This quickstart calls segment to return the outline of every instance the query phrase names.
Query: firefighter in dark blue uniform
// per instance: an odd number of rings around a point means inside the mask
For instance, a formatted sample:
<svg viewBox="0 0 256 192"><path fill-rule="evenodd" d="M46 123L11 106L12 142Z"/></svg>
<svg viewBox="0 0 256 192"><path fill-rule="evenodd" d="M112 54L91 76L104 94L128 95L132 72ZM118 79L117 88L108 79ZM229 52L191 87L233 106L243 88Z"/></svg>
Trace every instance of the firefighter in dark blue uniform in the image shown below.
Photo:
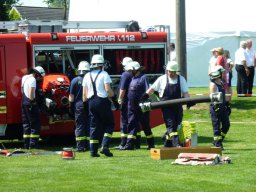
<svg viewBox="0 0 256 192"><path fill-rule="evenodd" d="M124 68L124 71L121 76L120 80L119 89L119 93L118 102L121 107L120 108L121 124L121 142L119 146L117 148L119 149L125 146L127 139L127 134L128 116L128 110L127 112L128 104L128 99L127 97L129 85L132 79L132 75L131 72L127 71L128 64L133 60L129 57L124 57L126 58L123 58L122 64Z"/></svg>
<svg viewBox="0 0 256 192"><path fill-rule="evenodd" d="M89 150L89 123L88 106L84 106L83 104L82 95L83 90L82 83L84 75L90 70L90 64L86 61L81 61L78 66L78 76L73 79L72 80L70 86L69 93L70 111L71 115L75 117L75 126L76 124L75 133L77 149L78 152L83 152L87 150Z"/></svg>
<svg viewBox="0 0 256 192"><path fill-rule="evenodd" d="M38 148L38 144L40 133L40 126L41 128L40 120L39 107L38 109L37 99L38 95L36 94L38 88L37 83L40 82L45 75L45 71L44 70L41 66L38 66L33 69L31 74L26 75L22 77L22 84L21 82L22 90L22 112L23 132L24 144L24 148L29 149Z"/></svg>
<svg viewBox="0 0 256 192"><path fill-rule="evenodd" d="M102 140L100 153L104 154L106 156L111 157L114 155L110 152L109 147L111 139L114 129L114 118L113 113L111 107L111 103L110 98L117 108L118 103L117 102L117 98L114 97L114 93L110 85L112 81L108 73L102 69L105 63L104 59L102 55L97 54L92 57L90 69L91 67L91 71L85 75L82 85L83 85L83 99L84 103L88 103L89 107L90 125L90 147L91 157L99 157L100 155L98 154L99 142Z"/></svg>
<svg viewBox="0 0 256 192"><path fill-rule="evenodd" d="M222 81L222 75L225 69L221 66L215 66L211 71L210 75L211 81L209 87L210 89L210 93L221 92L222 94L222 100L223 100L221 104L217 103L211 103L210 106L210 111L213 129L213 145L217 147L221 147L223 150L223 145L222 143L230 127L230 123L229 116L227 108L225 104L226 103L225 98L225 93L224 84Z"/></svg>
<svg viewBox="0 0 256 192"><path fill-rule="evenodd" d="M148 88L149 87L149 83L147 78L145 74L141 72L145 68L140 66L140 64L136 61L134 61L128 64L129 68L126 70L132 70L133 77L131 82L129 86L128 95L128 136L127 141L125 146L120 149L123 150L134 150L135 148L136 138L137 134L140 130L139 129L139 123L140 123L143 130L147 139L148 149L156 147L154 145L154 138L149 123L149 112L142 113L141 108L140 109L139 104L142 96Z"/></svg>
<svg viewBox="0 0 256 192"><path fill-rule="evenodd" d="M161 101L174 99L178 99L182 97L189 97L188 88L185 78L182 76L177 74L178 70L178 65L176 61L171 61L167 63L166 70L166 74L160 76L146 92L141 99L145 100L152 94L156 91L159 93L160 99ZM176 105L174 106L163 107L162 110L163 116L165 123L167 131L164 135L165 136L164 141L165 139L164 147L181 147L177 130L178 126L181 124L183 116L183 110L182 105Z"/></svg>

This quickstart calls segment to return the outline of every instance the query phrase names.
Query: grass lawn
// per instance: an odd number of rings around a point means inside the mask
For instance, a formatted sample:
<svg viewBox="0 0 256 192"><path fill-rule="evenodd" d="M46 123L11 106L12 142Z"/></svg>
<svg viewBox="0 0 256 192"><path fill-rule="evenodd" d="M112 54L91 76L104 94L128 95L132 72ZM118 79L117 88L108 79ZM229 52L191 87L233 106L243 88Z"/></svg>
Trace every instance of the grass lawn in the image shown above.
<svg viewBox="0 0 256 192"><path fill-rule="evenodd" d="M231 157L232 163L230 164L211 166L191 166L171 165L172 160L152 160L148 150L146 150L146 142L144 137L142 143L142 149L133 151L120 151L113 148L114 158L109 158L102 156L99 158L90 158L89 153L76 153L76 160L63 160L59 155L37 156L26 156L0 157L0 192L47 191L51 192L56 191L62 192L91 191L124 192L128 191L137 192L152 191L156 192L185 191L227 191L235 192L256 191L256 117L256 97L233 97L232 105L231 124L230 130L224 142L224 148L223 155ZM212 146L212 128L208 108L210 104L202 103L184 111L184 120L192 121L196 122L197 130L199 136L198 140L200 146ZM69 142L63 144L56 141L57 142L45 143L45 150L60 150L64 147L69 147L74 144ZM153 132L156 138L156 148L163 147L161 137L165 130L165 126L160 126L153 129ZM208 92L208 88L191 88L190 93ZM115 133L113 138L112 147L119 144L119 133ZM5 146L13 148L21 143L12 143L6 142Z"/></svg>

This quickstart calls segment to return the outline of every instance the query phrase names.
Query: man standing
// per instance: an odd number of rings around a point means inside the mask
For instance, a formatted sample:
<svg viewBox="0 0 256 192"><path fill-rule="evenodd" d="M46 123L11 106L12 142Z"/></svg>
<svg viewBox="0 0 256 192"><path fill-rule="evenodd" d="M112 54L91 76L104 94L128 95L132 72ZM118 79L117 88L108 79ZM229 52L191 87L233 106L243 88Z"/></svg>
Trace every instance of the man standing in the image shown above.
<svg viewBox="0 0 256 192"><path fill-rule="evenodd" d="M102 141L102 147L100 152L108 157L112 157L113 155L109 149L110 142L114 128L114 118L113 113L111 109L111 100L110 102L109 97L111 98L114 104L118 104L116 98L114 98L114 93L110 85L112 81L109 75L106 71L103 71L104 64L105 62L103 56L99 54L95 54L97 55L93 55L91 62L91 71L85 75L82 85L83 85L83 101L86 106L87 101L89 106L90 126L90 147L91 157L99 157L98 151L99 143L101 140L102 135L104 135Z"/></svg>
<svg viewBox="0 0 256 192"><path fill-rule="evenodd" d="M84 106L83 104L82 95L83 88L82 87L82 83L84 75L89 71L90 71L90 64L86 61L81 61L78 66L78 76L73 79L72 80L70 86L69 94L70 110L71 115L75 117L75 125L76 123L75 133L77 149L78 152L83 152L87 150L89 150L89 122L88 109L88 105Z"/></svg>
<svg viewBox="0 0 256 192"><path fill-rule="evenodd" d="M253 85L254 79L255 70L256 62L255 52L253 48L252 47L252 40L250 39L246 41L248 42L247 43L246 52L245 52L247 56L246 64L248 68L249 72L248 79L248 92L246 93L251 94L252 94Z"/></svg>
<svg viewBox="0 0 256 192"><path fill-rule="evenodd" d="M247 66L246 61L247 61L245 51L247 44L247 42L245 41L241 41L240 43L240 47L235 53L235 66L237 73L237 94L247 94L248 90L248 77L250 72Z"/></svg>
<svg viewBox="0 0 256 192"><path fill-rule="evenodd" d="M142 96L148 88L149 87L149 83L147 78L145 74L142 72L144 69L137 61L132 61L134 62L129 63L128 68L127 70L131 70L133 75L133 76L132 80L129 86L128 97L128 136L126 144L121 150L133 150L135 149L137 133L140 131L139 128L139 122L145 134L147 139L148 149L156 147L154 145L154 138L149 123L149 112L147 112L143 113L139 105Z"/></svg>
<svg viewBox="0 0 256 192"><path fill-rule="evenodd" d="M37 84L39 82L42 80L43 76L45 76L45 72L43 68L40 66L38 66L33 69L32 68L32 73L24 76L22 78L21 89L22 87L22 115L23 129L24 147L25 149L29 149L38 148L38 144L40 132L40 126L41 128L40 120L39 107L38 109L37 99L38 95L36 94Z"/></svg>
<svg viewBox="0 0 256 192"><path fill-rule="evenodd" d="M133 61L132 60L130 57L124 57L122 63L124 70L124 71L121 76L120 81L119 88L119 92L118 103L120 104L121 108L120 107L121 117L121 142L119 146L117 148L119 149L125 146L127 139L127 133L128 115L127 109L128 107L128 100L127 96L129 85L132 79L132 74L127 69L129 63Z"/></svg>
<svg viewBox="0 0 256 192"><path fill-rule="evenodd" d="M156 91L159 93L160 99L161 101L173 99L178 99L184 97L186 98L189 97L187 82L183 76L177 74L178 70L178 65L176 61L170 61L169 63L168 61L166 68L166 73L168 73L161 76L160 76L146 92L143 97L143 100L147 98ZM163 117L165 122L166 128L167 130L165 134L166 136L164 146L167 147L179 147L181 146L179 140L177 129L179 124L181 124L183 116L183 110L182 105L177 105L173 106L170 106L162 108Z"/></svg>

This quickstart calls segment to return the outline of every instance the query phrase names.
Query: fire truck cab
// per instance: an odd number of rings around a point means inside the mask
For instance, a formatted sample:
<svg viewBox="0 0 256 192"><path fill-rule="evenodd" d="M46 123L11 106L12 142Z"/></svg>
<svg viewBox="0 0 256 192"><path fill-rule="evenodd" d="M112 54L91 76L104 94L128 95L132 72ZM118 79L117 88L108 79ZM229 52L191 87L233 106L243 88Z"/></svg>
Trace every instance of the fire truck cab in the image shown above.
<svg viewBox="0 0 256 192"><path fill-rule="evenodd" d="M68 90L70 82L75 76L77 67L80 61L84 60L90 62L93 54L102 54L106 62L104 68L110 75L113 82L112 87L117 95L118 93L118 86L123 68L121 64L122 59L127 56L131 57L145 67L145 71L151 84L159 75L164 74L164 67L168 58L168 34L164 31L152 32L140 31L134 32L92 32L58 33L54 32L48 33L30 33L28 37L22 34L0 34L0 137L9 139L22 138L21 105L21 79L23 75L27 74L28 70L36 66L41 66L45 69L46 75L43 81L40 85L41 120L41 136L62 135L74 134L74 121L68 116ZM151 128L163 123L161 119L159 110L151 111ZM120 131L120 111L114 111L115 115L115 131Z"/></svg>

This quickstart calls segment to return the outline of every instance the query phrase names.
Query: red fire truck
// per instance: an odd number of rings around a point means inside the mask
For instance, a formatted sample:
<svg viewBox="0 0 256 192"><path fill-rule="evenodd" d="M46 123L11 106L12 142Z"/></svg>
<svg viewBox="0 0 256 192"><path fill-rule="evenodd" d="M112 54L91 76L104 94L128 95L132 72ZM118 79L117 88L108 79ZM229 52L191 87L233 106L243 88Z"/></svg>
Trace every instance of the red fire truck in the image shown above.
<svg viewBox="0 0 256 192"><path fill-rule="evenodd" d="M135 32L87 32L65 33L30 33L28 37L23 34L0 34L0 134L1 138L13 139L22 137L21 108L21 79L23 75L27 73L30 68L40 65L45 69L46 75L40 87L41 109L41 137L45 137L55 135L71 135L74 131L74 121L68 116L68 90L70 82L74 75L79 62L83 60L90 61L92 56L98 53L103 55L108 64L105 69L110 75L113 82L112 86L117 95L119 81L122 70L121 60L126 56L131 57L145 67L148 76L151 83L161 74L164 72L164 66L168 57L168 34L164 31L153 32L141 31ZM162 123L161 112L158 110L151 111L151 118L150 123L152 128ZM114 111L115 117L115 131L120 131L120 111Z"/></svg>

